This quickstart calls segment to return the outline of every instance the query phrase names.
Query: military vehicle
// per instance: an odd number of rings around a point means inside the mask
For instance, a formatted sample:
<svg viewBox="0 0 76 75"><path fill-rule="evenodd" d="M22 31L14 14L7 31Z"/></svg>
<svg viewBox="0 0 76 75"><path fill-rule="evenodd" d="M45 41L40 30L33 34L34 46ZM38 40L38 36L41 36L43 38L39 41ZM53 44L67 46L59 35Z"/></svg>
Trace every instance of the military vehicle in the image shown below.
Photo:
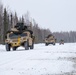
<svg viewBox="0 0 76 75"><path fill-rule="evenodd" d="M45 44L47 47L50 43L51 44L55 45L56 41L55 37L51 34L49 35L45 38Z"/></svg>
<svg viewBox="0 0 76 75"><path fill-rule="evenodd" d="M22 46L26 49L24 50L28 50L30 46L30 49L33 49L34 47L34 38L33 33L30 29L29 31L27 26L24 26L24 23L17 23L15 27L14 25L14 28L10 28L12 29L6 33L6 40L5 38L6 50L9 51L10 51L11 47L14 51L15 50L19 47Z"/></svg>
<svg viewBox="0 0 76 75"><path fill-rule="evenodd" d="M61 39L59 43L60 45L63 44L64 46L64 40Z"/></svg>

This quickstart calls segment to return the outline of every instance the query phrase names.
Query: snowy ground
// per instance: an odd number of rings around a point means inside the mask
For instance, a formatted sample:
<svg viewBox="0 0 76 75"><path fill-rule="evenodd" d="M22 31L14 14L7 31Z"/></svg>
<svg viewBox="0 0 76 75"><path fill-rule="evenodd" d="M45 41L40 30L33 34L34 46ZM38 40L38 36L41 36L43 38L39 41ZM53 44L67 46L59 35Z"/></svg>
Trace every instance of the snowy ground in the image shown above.
<svg viewBox="0 0 76 75"><path fill-rule="evenodd" d="M18 51L12 51L8 52L5 50L5 46L1 45L0 46L0 75L76 75L76 43L66 43L68 44L61 45L57 44L54 46L52 45L46 46L43 44L36 44L34 49L32 50L23 50L25 49L21 47L16 50Z"/></svg>

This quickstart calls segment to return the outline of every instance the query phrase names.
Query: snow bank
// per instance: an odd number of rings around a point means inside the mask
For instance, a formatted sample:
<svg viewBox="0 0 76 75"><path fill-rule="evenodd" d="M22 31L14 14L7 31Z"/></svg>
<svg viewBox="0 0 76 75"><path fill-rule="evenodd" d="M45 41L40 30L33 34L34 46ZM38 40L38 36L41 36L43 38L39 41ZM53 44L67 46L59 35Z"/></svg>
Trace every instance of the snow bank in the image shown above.
<svg viewBox="0 0 76 75"><path fill-rule="evenodd" d="M45 46L45 44L35 44L35 48L32 50L24 50L24 48L20 47L16 50L18 51L12 51L8 52L5 50L5 46L4 45L0 45L0 75L52 75L50 74L54 75L59 74L57 75L62 74L64 75L64 73L69 72L75 71L75 68L73 67L75 63L75 62L68 60L68 58L72 57L76 57L76 43L68 43L63 45L56 44L54 47L53 45Z"/></svg>

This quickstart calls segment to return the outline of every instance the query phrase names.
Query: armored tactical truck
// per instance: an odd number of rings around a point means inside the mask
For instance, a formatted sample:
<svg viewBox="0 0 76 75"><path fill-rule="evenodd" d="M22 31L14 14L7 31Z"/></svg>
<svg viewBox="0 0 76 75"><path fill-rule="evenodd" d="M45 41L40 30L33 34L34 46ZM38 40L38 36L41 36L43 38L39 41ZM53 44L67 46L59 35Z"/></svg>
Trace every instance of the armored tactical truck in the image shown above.
<svg viewBox="0 0 76 75"><path fill-rule="evenodd" d="M14 51L15 50L19 47L22 46L26 49L24 50L28 50L30 46L30 49L33 49L34 47L34 38L33 33L30 29L29 31L26 25L25 27L23 23L17 23L16 26L9 31L7 32L5 42L6 46L6 50L9 51L10 51L11 47Z"/></svg>
<svg viewBox="0 0 76 75"><path fill-rule="evenodd" d="M55 37L51 34L49 35L45 38L45 44L47 47L50 43L51 44L55 45L56 41Z"/></svg>
<svg viewBox="0 0 76 75"><path fill-rule="evenodd" d="M59 43L60 45L63 44L64 46L64 40L61 39Z"/></svg>

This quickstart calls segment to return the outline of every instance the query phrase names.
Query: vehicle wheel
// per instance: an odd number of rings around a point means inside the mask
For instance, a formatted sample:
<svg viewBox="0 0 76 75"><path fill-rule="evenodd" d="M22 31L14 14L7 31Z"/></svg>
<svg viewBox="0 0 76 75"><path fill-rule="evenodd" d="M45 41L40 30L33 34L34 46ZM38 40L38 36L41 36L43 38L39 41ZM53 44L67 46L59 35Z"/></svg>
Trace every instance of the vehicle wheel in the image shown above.
<svg viewBox="0 0 76 75"><path fill-rule="evenodd" d="M58 44L61 45L61 43Z"/></svg>
<svg viewBox="0 0 76 75"><path fill-rule="evenodd" d="M30 47L30 49L33 49L34 47L34 42Z"/></svg>
<svg viewBox="0 0 76 75"><path fill-rule="evenodd" d="M10 45L8 44L6 44L6 51L10 51Z"/></svg>
<svg viewBox="0 0 76 75"><path fill-rule="evenodd" d="M55 45L55 43L52 44Z"/></svg>
<svg viewBox="0 0 76 75"><path fill-rule="evenodd" d="M16 47L13 47L13 51L17 50L16 49Z"/></svg>
<svg viewBox="0 0 76 75"><path fill-rule="evenodd" d="M46 46L48 46L48 43L45 43Z"/></svg>
<svg viewBox="0 0 76 75"><path fill-rule="evenodd" d="M24 44L25 50L29 50L28 42L26 41Z"/></svg>

